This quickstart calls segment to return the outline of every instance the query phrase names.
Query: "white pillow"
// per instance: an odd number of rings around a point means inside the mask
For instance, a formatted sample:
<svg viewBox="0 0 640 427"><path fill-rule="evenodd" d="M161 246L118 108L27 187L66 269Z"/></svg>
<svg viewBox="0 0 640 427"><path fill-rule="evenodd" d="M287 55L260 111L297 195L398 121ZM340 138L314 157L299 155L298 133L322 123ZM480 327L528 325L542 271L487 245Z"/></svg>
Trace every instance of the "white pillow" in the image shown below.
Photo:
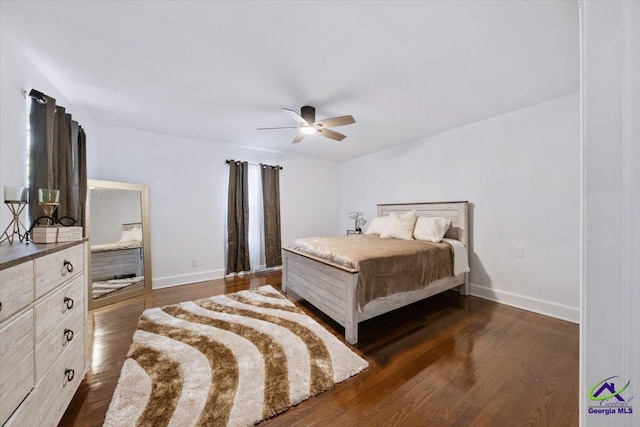
<svg viewBox="0 0 640 427"><path fill-rule="evenodd" d="M133 240L134 240L132 232L129 230L125 230L127 231L122 231L120 242L127 242Z"/></svg>
<svg viewBox="0 0 640 427"><path fill-rule="evenodd" d="M132 229L124 231L122 231L120 242L141 241L142 241L142 229L139 227L133 227Z"/></svg>
<svg viewBox="0 0 640 427"><path fill-rule="evenodd" d="M365 234L382 234L383 230L386 223L387 217L376 217L372 219L370 224Z"/></svg>
<svg viewBox="0 0 640 427"><path fill-rule="evenodd" d="M394 238L406 240L413 240L413 232L416 220L416 212L415 211L408 212L399 216L393 211L388 217L383 231L380 237L383 238Z"/></svg>
<svg viewBox="0 0 640 427"><path fill-rule="evenodd" d="M441 242L446 233L451 225L451 221L443 217L418 217L413 234L414 238L418 240L422 240L434 242Z"/></svg>
<svg viewBox="0 0 640 427"><path fill-rule="evenodd" d="M131 229L132 240L141 241L142 241L142 229L139 227L135 227Z"/></svg>

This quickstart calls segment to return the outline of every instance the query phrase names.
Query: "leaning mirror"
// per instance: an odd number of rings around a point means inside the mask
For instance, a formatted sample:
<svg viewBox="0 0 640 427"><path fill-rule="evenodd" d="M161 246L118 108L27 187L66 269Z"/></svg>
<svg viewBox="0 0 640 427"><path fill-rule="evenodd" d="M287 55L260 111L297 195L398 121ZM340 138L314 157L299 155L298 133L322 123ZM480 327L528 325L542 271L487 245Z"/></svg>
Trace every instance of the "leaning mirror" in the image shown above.
<svg viewBox="0 0 640 427"><path fill-rule="evenodd" d="M89 309L95 308L116 302L151 291L151 272L148 187L145 185L106 181L88 180L87 212L88 234L91 250L89 293L91 295Z"/></svg>

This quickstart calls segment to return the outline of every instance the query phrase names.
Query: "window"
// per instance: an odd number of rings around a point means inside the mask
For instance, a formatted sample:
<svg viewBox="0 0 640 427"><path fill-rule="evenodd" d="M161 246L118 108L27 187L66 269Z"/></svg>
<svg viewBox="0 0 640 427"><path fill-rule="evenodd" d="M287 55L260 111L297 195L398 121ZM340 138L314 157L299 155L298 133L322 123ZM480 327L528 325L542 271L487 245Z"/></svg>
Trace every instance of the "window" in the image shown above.
<svg viewBox="0 0 640 427"><path fill-rule="evenodd" d="M249 164L248 177L249 224L249 233L248 235L251 271L253 272L261 270L265 268L264 235L263 220L264 222L263 207L263 201L261 175L261 165Z"/></svg>

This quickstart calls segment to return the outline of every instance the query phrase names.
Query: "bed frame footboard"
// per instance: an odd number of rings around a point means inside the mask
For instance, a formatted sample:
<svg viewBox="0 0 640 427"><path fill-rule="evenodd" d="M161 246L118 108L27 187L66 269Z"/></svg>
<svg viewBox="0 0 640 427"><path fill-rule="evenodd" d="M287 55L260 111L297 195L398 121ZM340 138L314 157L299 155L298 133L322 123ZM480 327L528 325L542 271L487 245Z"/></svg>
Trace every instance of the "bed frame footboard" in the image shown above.
<svg viewBox="0 0 640 427"><path fill-rule="evenodd" d="M322 260L287 249L283 249L283 260L282 289L291 297L300 297L307 301L345 328L345 340L350 344L355 345L358 341L358 326L361 322L450 289L458 287L462 295L466 285L466 274L459 277L449 277L435 281L424 288L418 290L400 293L372 301L365 306L362 312L358 311L356 295L356 290L358 279L358 272L328 263Z"/></svg>
<svg viewBox="0 0 640 427"><path fill-rule="evenodd" d="M357 304L355 294L358 275L357 271L338 267L289 250L283 249L283 258L282 288L289 296L292 292L310 303L345 328L345 335L348 342L353 343L357 342Z"/></svg>

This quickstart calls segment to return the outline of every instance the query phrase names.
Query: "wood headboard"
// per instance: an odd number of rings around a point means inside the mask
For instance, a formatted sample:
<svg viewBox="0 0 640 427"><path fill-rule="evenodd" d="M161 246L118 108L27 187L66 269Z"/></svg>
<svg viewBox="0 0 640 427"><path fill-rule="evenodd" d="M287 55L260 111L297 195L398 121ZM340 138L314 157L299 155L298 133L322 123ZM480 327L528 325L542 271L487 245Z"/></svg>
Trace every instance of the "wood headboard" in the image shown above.
<svg viewBox="0 0 640 427"><path fill-rule="evenodd" d="M378 216L386 216L393 212L402 213L415 210L417 216L438 217L444 217L452 221L452 225L444 237L455 239L461 241L468 249L468 233L469 229L468 220L468 202L464 201L456 201L454 202L437 202L417 203L395 204L378 204Z"/></svg>

